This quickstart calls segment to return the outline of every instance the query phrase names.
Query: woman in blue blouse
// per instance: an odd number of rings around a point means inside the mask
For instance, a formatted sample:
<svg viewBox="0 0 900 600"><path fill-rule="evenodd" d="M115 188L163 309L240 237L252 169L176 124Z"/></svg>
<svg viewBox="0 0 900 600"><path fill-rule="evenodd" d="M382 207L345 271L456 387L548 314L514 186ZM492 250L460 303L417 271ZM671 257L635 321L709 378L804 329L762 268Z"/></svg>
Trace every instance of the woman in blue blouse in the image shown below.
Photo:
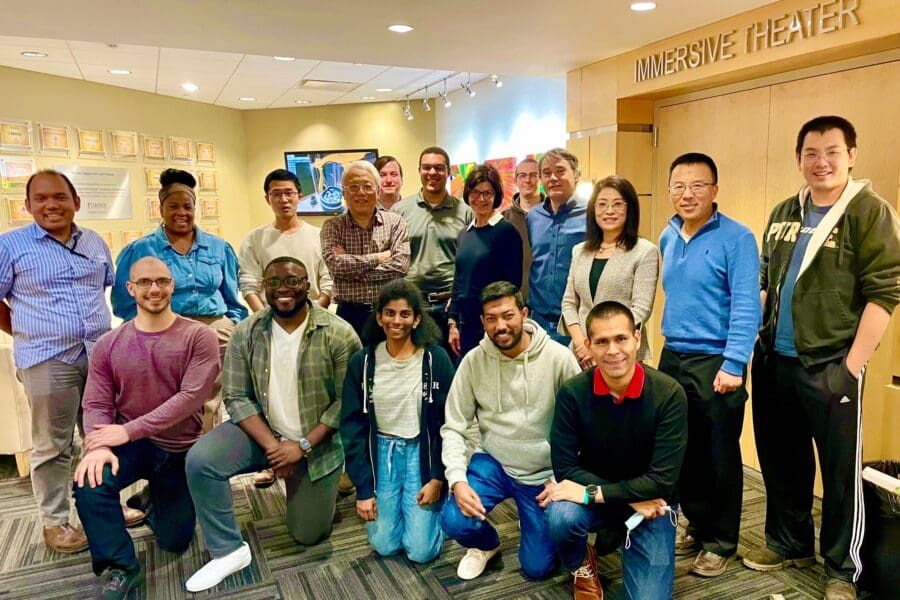
<svg viewBox="0 0 900 600"><path fill-rule="evenodd" d="M231 246L221 238L202 231L195 226L196 180L189 172L167 168L161 175L159 197L162 223L156 231L130 243L122 249L117 259L115 284L111 293L112 308L115 315L125 320L133 319L136 314L135 302L126 289L125 284L129 277L132 264L139 259L148 256L159 257L168 267L176 284L171 301L173 311L183 316L205 323L217 333L222 357L235 324L247 316L247 308L239 301L238 276L238 260ZM221 400L218 395L220 386L218 380L212 397L204 411L204 432L218 422Z"/></svg>

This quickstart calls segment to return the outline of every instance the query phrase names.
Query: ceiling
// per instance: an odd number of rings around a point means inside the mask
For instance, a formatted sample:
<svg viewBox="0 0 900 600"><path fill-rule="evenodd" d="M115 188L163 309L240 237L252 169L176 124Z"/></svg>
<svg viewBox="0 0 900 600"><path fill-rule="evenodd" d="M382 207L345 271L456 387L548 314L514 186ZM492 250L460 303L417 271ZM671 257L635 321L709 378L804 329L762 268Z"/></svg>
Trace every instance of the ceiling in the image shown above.
<svg viewBox="0 0 900 600"><path fill-rule="evenodd" d="M304 0L163 0L127 2L120 0L31 0L5 12L0 24L0 65L92 81L242 109L296 107L298 99L317 105L422 98L426 84L432 99L447 79L447 91L456 91L471 77L472 83L495 73L504 76L564 77L567 71L766 4L772 0L734 0L699 3L691 0L657 0L657 9L643 14L629 10L630 0L563 0L555 3L515 0L457 0L453 2L397 0L382 3L356 0L314 3ZM385 28L399 22L416 28L407 34L394 34ZM340 82L346 85L310 89L307 80ZM42 52L47 57L25 58L22 51ZM200 88L188 93L180 86L189 81ZM129 69L130 75L111 75L109 69ZM296 57L290 62L273 60L273 56Z"/></svg>

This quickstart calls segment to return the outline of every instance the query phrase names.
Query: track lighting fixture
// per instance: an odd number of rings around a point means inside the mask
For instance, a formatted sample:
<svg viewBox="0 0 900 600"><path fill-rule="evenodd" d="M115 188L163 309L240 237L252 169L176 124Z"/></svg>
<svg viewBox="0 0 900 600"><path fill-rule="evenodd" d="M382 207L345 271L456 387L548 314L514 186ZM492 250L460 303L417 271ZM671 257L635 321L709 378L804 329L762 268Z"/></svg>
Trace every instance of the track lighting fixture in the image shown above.
<svg viewBox="0 0 900 600"><path fill-rule="evenodd" d="M444 107L448 109L452 106L452 102L449 99L447 93L447 87L446 78L443 81L443 91L440 95Z"/></svg>
<svg viewBox="0 0 900 600"><path fill-rule="evenodd" d="M428 102L428 90L427 86L424 88L425 94L422 101L423 107L423 109L427 112L431 110L430 104Z"/></svg>
<svg viewBox="0 0 900 600"><path fill-rule="evenodd" d="M412 114L408 95L406 98L406 105L403 109L404 117L405 115L406 119L411 121L414 118Z"/></svg>
<svg viewBox="0 0 900 600"><path fill-rule="evenodd" d="M502 87L503 83L499 76L495 74L491 74L491 80L494 85L498 88Z"/></svg>

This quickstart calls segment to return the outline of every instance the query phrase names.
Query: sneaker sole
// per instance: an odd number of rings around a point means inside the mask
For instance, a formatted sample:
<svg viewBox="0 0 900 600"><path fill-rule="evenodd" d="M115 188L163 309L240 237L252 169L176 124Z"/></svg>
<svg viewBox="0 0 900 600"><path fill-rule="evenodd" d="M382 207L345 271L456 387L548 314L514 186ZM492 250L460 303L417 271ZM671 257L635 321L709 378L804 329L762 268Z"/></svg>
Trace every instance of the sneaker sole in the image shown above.
<svg viewBox="0 0 900 600"><path fill-rule="evenodd" d="M767 572L781 570L793 566L799 568L814 566L816 561L814 557L794 559L786 559L776 564L764 563L759 563L744 558L742 562L749 569L761 572Z"/></svg>
<svg viewBox="0 0 900 600"><path fill-rule="evenodd" d="M55 551L62 554L73 554L81 552L88 549L89 546L87 542L82 545L75 547L68 548L64 548L56 547L50 544L45 541L45 545Z"/></svg>

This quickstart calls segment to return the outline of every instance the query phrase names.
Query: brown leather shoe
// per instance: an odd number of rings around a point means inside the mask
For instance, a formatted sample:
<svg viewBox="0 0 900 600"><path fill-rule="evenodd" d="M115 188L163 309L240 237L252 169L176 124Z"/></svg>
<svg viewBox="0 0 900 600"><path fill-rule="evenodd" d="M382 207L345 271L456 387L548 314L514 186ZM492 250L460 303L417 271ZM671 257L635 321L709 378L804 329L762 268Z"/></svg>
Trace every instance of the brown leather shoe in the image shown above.
<svg viewBox="0 0 900 600"><path fill-rule="evenodd" d="M700 551L701 548L700 543L693 535L686 530L679 529L676 536L675 547L675 556L686 556L694 554Z"/></svg>
<svg viewBox="0 0 900 600"><path fill-rule="evenodd" d="M271 486L275 483L275 477L274 472L270 469L265 469L256 473L253 477L252 481L254 486L259 489L265 489Z"/></svg>
<svg viewBox="0 0 900 600"><path fill-rule="evenodd" d="M574 580L574 600L603 600L603 590L597 574L597 558L596 551L592 545L588 544L586 547L586 556L580 568L572 573Z"/></svg>
<svg viewBox="0 0 900 600"><path fill-rule="evenodd" d="M85 550L88 546L88 542L84 533L80 528L76 528L67 523L66 524L43 528L43 537L46 545L58 552L67 554L72 553L76 553Z"/></svg>
<svg viewBox="0 0 900 600"><path fill-rule="evenodd" d="M355 487L353 483L348 474L344 471L341 476L338 486L338 491L341 496L346 496L351 494L355 492Z"/></svg>
<svg viewBox="0 0 900 600"><path fill-rule="evenodd" d="M142 524L145 520L146 515L143 511L123 505L122 506L122 510L126 528L135 527Z"/></svg>
<svg viewBox="0 0 900 600"><path fill-rule="evenodd" d="M827 581L825 591L824 600L857 600L856 586L852 583L835 578L830 577Z"/></svg>
<svg viewBox="0 0 900 600"><path fill-rule="evenodd" d="M723 574L727 569L729 558L702 549L693 562L691 569L692 572L703 577L714 577Z"/></svg>

